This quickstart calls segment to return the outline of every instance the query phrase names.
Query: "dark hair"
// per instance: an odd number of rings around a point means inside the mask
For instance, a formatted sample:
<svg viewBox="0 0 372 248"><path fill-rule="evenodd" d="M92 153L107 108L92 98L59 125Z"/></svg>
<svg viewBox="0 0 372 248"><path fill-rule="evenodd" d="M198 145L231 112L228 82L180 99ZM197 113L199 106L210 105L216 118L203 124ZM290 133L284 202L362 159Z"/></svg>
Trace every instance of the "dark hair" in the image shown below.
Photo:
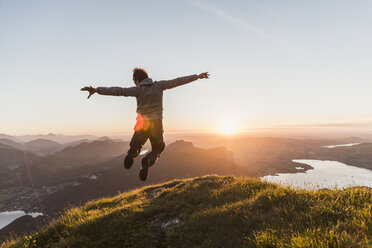
<svg viewBox="0 0 372 248"><path fill-rule="evenodd" d="M148 78L148 75L146 70L142 68L137 67L133 69L133 78L134 80L138 80L140 82L145 79Z"/></svg>

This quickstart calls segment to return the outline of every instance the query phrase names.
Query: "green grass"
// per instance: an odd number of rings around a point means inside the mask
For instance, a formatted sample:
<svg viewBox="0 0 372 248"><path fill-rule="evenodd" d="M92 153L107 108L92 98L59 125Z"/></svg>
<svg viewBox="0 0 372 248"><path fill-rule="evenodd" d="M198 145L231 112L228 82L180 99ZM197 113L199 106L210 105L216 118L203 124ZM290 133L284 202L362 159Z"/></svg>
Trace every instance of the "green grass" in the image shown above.
<svg viewBox="0 0 372 248"><path fill-rule="evenodd" d="M190 179L176 180L131 191L112 198L105 198L90 202L81 207L71 209L51 226L38 233L4 244L4 247L74 247L372 247L372 189L357 187L352 188L314 191L293 189L251 178L238 178L230 176L206 176ZM179 220L180 223L168 226L163 224L171 220Z"/></svg>

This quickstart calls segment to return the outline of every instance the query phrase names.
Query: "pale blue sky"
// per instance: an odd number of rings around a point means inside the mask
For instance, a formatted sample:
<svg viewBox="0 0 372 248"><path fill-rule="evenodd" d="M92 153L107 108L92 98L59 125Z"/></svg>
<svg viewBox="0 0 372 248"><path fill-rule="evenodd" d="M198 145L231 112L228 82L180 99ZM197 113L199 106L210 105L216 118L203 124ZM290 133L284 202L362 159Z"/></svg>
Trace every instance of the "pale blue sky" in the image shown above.
<svg viewBox="0 0 372 248"><path fill-rule="evenodd" d="M372 90L372 0L268 1L200 1L196 0L120 1L65 0L61 1L40 0L0 0L0 108L1 120L0 133L19 134L50 133L68 133L117 134L124 132L131 132L135 121L135 99L94 95L87 101L85 93L78 90L83 86L132 86L132 69L137 66L146 68L153 80L166 79L208 71L212 77L164 93L164 123L166 130L207 130L218 129L227 119L243 129L299 124L372 122Z"/></svg>

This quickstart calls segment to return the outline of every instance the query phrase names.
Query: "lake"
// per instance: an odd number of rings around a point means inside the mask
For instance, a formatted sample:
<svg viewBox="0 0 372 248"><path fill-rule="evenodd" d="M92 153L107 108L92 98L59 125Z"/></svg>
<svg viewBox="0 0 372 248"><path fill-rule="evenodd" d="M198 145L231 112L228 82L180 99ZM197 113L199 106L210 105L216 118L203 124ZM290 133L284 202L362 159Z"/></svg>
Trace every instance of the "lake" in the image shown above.
<svg viewBox="0 0 372 248"><path fill-rule="evenodd" d="M27 214L27 215L31 215L32 217L36 217L40 215L42 215L42 213L34 212L36 213L26 213L23 211L7 211L5 212L0 212L0 229L1 229L10 223L18 218L23 216Z"/></svg>
<svg viewBox="0 0 372 248"><path fill-rule="evenodd" d="M344 147L354 146L360 144L362 143L350 143L348 144L342 144L336 145L322 146L325 148L329 148Z"/></svg>
<svg viewBox="0 0 372 248"><path fill-rule="evenodd" d="M299 171L298 173L279 173L273 176L265 176L260 179L272 182L279 183L283 185L288 185L293 187L310 189L331 188L335 187L340 189L349 186L365 186L372 187L372 171L370 170L353 166L344 164L336 161L318 160L297 159L292 161L299 164L297 168L298 170L301 164L307 164L314 168L303 172Z"/></svg>

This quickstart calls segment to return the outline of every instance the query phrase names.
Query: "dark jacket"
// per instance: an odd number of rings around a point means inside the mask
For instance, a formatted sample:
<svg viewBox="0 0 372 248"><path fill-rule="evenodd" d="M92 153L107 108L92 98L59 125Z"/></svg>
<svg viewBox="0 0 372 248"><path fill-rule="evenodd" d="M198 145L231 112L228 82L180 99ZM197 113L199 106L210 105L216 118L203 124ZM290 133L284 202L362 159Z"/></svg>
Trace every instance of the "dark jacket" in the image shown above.
<svg viewBox="0 0 372 248"><path fill-rule="evenodd" d="M147 78L141 81L137 86L125 88L121 87L98 87L97 92L102 95L128 96L132 96L136 97L137 101L137 113L141 115L145 119L162 119L163 105L163 90L169 89L189 83L198 79L198 76L195 74L190 76L180 77L172 80L168 80L156 81L153 82L151 78Z"/></svg>

